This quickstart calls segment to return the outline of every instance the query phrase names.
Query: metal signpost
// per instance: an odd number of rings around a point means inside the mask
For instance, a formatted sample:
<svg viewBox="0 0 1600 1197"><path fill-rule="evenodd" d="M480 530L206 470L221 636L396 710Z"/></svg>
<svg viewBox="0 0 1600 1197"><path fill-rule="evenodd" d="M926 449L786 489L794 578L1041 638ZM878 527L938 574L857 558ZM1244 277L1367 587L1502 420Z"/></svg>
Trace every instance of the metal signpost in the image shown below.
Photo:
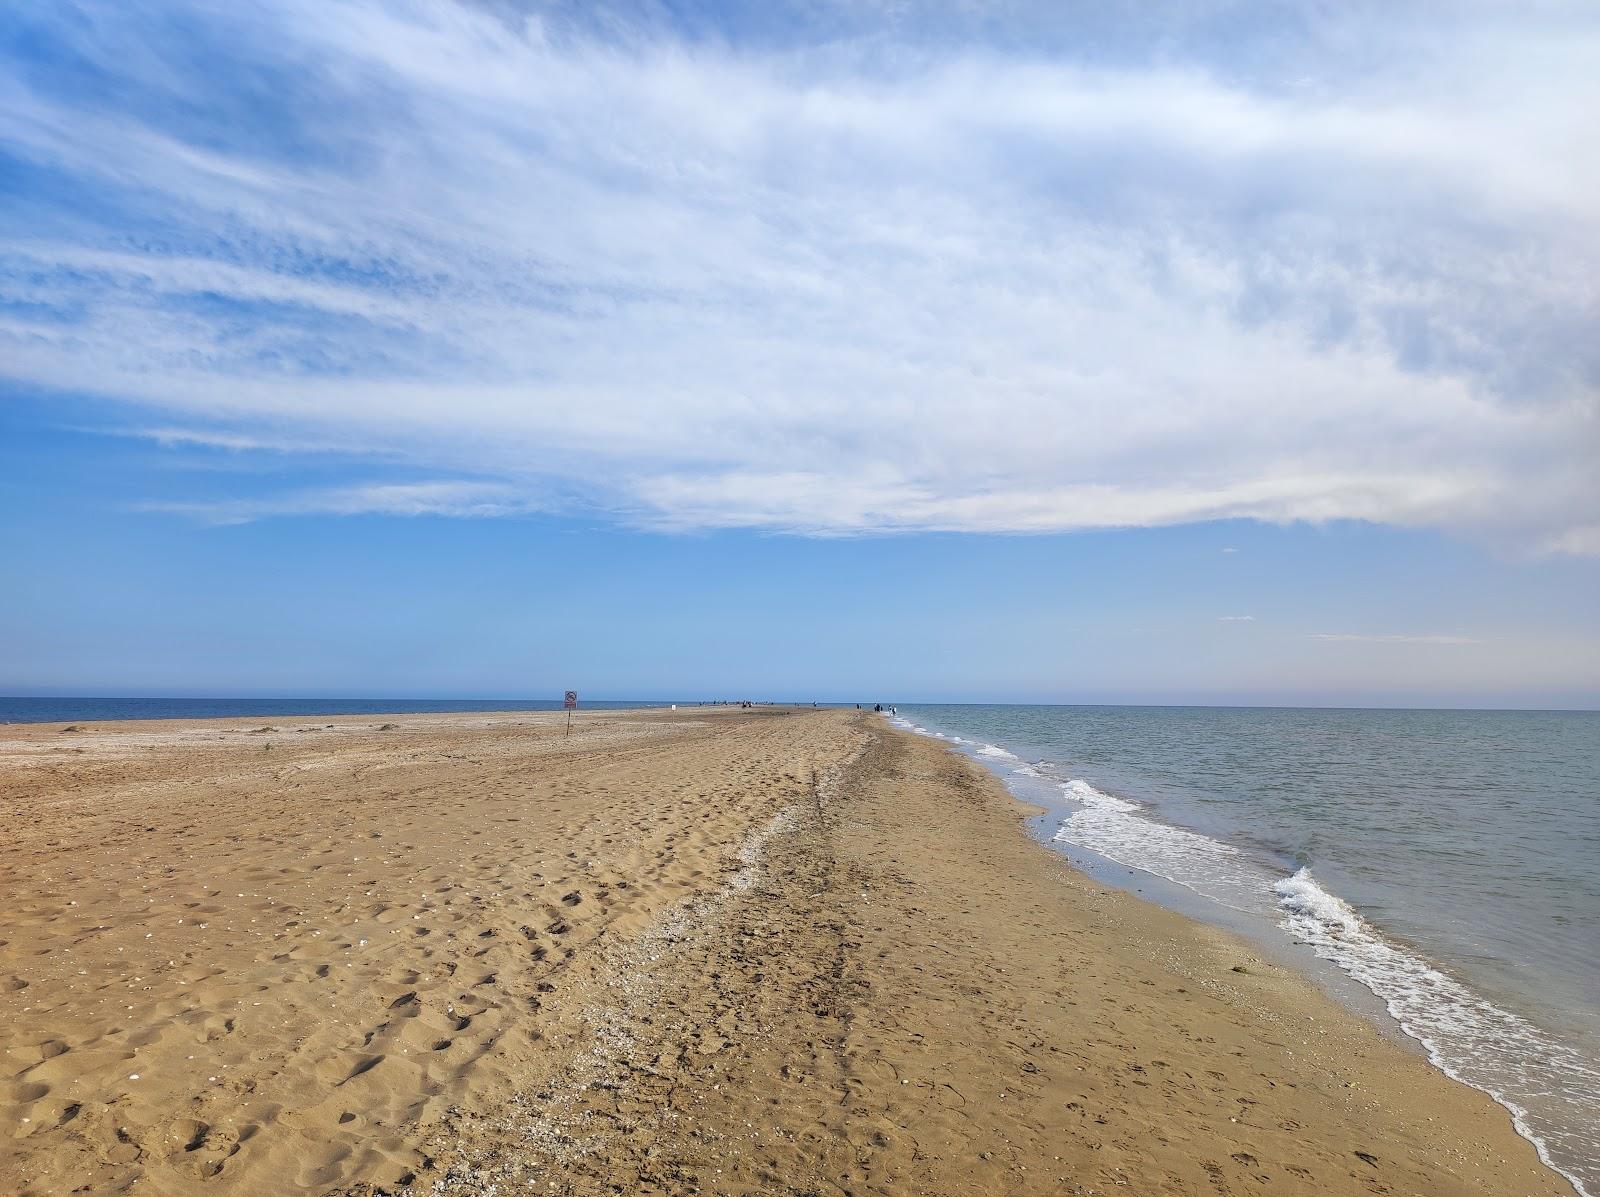
<svg viewBox="0 0 1600 1197"><path fill-rule="evenodd" d="M576 708L578 700L577 691L567 689L564 693L564 707L567 713L565 737L570 737L571 719L571 712Z"/></svg>

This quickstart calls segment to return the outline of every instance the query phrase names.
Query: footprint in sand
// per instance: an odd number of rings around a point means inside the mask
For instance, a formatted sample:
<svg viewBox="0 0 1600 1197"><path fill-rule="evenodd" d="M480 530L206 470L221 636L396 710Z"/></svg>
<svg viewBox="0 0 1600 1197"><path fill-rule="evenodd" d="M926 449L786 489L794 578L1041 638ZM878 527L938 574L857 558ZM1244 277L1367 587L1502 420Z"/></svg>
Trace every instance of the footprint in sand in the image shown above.
<svg viewBox="0 0 1600 1197"><path fill-rule="evenodd" d="M182 1152L192 1153L205 1146L211 1134L211 1126L203 1121L189 1119L178 1123L174 1128L173 1137L182 1143Z"/></svg>
<svg viewBox="0 0 1600 1197"><path fill-rule="evenodd" d="M133 1163L143 1157L143 1150L133 1138L126 1128L118 1128L115 1133L117 1141L117 1146L109 1150L106 1155L107 1159L114 1163Z"/></svg>
<svg viewBox="0 0 1600 1197"><path fill-rule="evenodd" d="M346 1084L370 1072L383 1062L387 1058L383 1053L361 1059L340 1084Z"/></svg>

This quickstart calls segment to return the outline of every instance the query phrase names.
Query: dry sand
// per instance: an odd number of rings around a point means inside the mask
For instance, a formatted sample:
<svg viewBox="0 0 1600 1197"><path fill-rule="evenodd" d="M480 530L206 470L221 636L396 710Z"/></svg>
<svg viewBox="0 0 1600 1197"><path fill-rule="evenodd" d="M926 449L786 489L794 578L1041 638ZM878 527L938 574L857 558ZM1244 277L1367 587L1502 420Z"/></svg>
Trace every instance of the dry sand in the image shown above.
<svg viewBox="0 0 1600 1197"><path fill-rule="evenodd" d="M650 1193L1568 1194L1488 1098L1453 1082L1238 941L1084 878L1019 830L1020 808L991 777L943 748L850 712L583 712L567 741L558 715L468 715L121 724L0 728L0 885L0 1194Z"/></svg>

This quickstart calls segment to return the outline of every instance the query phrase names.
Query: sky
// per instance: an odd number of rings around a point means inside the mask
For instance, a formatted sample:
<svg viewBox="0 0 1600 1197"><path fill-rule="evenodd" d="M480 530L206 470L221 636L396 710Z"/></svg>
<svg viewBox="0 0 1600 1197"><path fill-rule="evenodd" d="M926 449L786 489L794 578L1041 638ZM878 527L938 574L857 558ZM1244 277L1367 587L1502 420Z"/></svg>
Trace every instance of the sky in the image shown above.
<svg viewBox="0 0 1600 1197"><path fill-rule="evenodd" d="M1537 706L1600 706L1600 52L1600 12L1590 3L982 3L571 4L491 0L307 0L78 4L57 0L0 14L0 693L502 696L698 697Z"/></svg>

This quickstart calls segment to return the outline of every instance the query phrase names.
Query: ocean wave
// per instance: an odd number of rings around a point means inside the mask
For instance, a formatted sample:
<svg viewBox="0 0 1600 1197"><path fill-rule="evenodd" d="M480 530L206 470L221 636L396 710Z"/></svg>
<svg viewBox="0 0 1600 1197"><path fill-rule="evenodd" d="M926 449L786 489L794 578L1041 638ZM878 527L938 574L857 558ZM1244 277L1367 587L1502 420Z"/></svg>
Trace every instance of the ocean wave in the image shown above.
<svg viewBox="0 0 1600 1197"><path fill-rule="evenodd" d="M1058 842L1075 844L1110 860L1169 880L1230 908L1261 913L1266 905L1265 890L1269 875L1234 846L1202 834L1146 817L1137 803L1102 792L1085 780L1074 779L1061 784L1062 795L1079 807L1063 821L1053 837Z"/></svg>
<svg viewBox="0 0 1600 1197"><path fill-rule="evenodd" d="M1420 1042L1435 1065L1455 1079L1483 1091L1509 1110L1519 1133L1531 1141L1545 1164L1567 1178L1584 1197L1591 1196L1579 1179L1561 1169L1551 1158L1551 1147L1567 1147L1579 1154L1587 1145L1576 1128L1600 1125L1600 1072L1580 1054L1517 1015L1498 1006L1374 929L1345 901L1321 887L1306 867L1273 885L1283 915L1280 925L1292 936L1360 982L1382 1000L1403 1031ZM1529 1110L1508 1096L1508 1092L1540 1094L1542 1108L1535 1127Z"/></svg>
<svg viewBox="0 0 1600 1197"><path fill-rule="evenodd" d="M1021 762L1021 758L1005 749L989 743L984 743L975 750L978 755L996 759Z"/></svg>

